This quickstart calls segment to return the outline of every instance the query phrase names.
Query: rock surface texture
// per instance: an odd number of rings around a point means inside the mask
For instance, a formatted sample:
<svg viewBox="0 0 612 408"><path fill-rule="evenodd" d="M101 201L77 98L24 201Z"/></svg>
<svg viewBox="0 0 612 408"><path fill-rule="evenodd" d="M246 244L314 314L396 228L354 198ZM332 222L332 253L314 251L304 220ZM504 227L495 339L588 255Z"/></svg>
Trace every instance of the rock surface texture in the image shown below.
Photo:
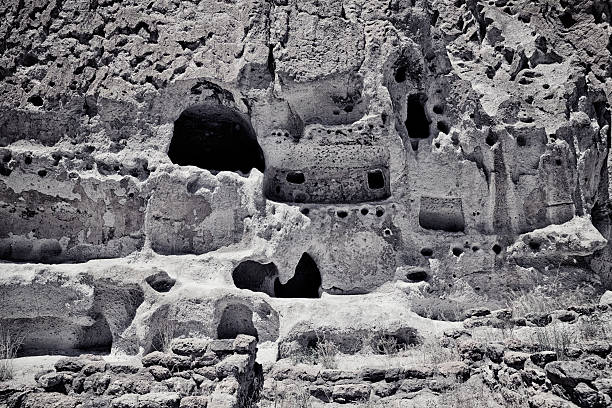
<svg viewBox="0 0 612 408"><path fill-rule="evenodd" d="M569 304L596 303L612 285L612 246L610 242L610 163L612 84L612 4L605 0L125 0L6 0L0 6L0 325L23 336L22 354L104 352L144 355L161 348L170 337L232 339L241 334L251 336L276 359L289 358L324 338L349 355L363 350L372 334L412 348L459 326L507 328L507 324L544 327L552 321L568 322L584 309L568 310ZM548 366L536 376L551 380L562 402L535 396L531 406L599 406L611 388L609 377L572 379L576 366ZM150 397L124 396L116 407L200 406L201 401L176 398L164 389ZM324 390L333 403L366 400L372 385L339 380ZM498 317L486 313L539 295L565 301L546 311L542 307ZM503 360L511 378L527 356L513 353ZM48 393L38 395L24 406L47 406ZM65 381L55 374L42 378L50 389ZM67 400L57 406L77 406L79 399ZM401 385L408 394L415 384Z"/></svg>

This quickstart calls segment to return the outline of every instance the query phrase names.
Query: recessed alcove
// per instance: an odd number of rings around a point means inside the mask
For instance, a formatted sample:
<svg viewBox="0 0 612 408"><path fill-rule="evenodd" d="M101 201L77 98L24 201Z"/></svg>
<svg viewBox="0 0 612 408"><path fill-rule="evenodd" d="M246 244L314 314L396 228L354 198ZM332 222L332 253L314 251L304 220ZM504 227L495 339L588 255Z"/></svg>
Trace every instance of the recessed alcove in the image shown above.
<svg viewBox="0 0 612 408"><path fill-rule="evenodd" d="M430 131L429 129L430 121L427 116L425 109L425 103L427 99L426 95L418 93L419 94L412 94L407 96L407 116L405 122L405 124L409 137L413 139L427 139L430 135Z"/></svg>
<svg viewBox="0 0 612 408"><path fill-rule="evenodd" d="M268 263L264 264L254 261L248 260L242 262L233 270L232 275L233 280L236 287L242 289L246 289L257 292L262 292L274 297L275 295L274 291L275 281L278 276L278 269L274 263Z"/></svg>
<svg viewBox="0 0 612 408"><path fill-rule="evenodd" d="M275 280L274 290L276 297L283 298L316 298L320 297L321 275L316 263L308 253L304 253L298 263L296 267L294 276L284 284L281 284L279 279Z"/></svg>
<svg viewBox="0 0 612 408"><path fill-rule="evenodd" d="M272 297L285 298L316 298L320 297L320 289L322 280L320 272L315 262L309 254L304 253L300 259L297 265L293 276L284 284L280 282L278 270L274 263L268 263L264 264L254 261L249 260L241 262L232 272L232 277L236 287L242 289L247 289L252 291L265 293Z"/></svg>
<svg viewBox="0 0 612 408"><path fill-rule="evenodd" d="M224 106L214 105L196 105L185 110L175 122L173 135L168 152L168 156L173 163L186 166L190 165L213 171L239 171L246 174L254 167L263 172L265 168L265 164L263 152L257 141L255 133L251 125L243 116L233 109Z"/></svg>
<svg viewBox="0 0 612 408"><path fill-rule="evenodd" d="M217 339L231 339L236 338L238 334L244 334L253 336L258 339L258 333L253 323L253 311L243 304L229 304L223 311L217 327Z"/></svg>
<svg viewBox="0 0 612 408"><path fill-rule="evenodd" d="M422 196L420 200L419 219L419 224L422 228L430 230L440 230L450 232L462 232L465 228L465 223L462 205L462 199L457 197L432 197Z"/></svg>

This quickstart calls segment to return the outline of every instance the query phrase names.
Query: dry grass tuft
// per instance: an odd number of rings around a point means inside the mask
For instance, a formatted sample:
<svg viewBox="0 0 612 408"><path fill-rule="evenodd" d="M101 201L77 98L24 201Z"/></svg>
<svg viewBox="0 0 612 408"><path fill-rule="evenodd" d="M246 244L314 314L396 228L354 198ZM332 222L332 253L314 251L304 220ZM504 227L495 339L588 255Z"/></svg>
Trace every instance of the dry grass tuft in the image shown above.
<svg viewBox="0 0 612 408"><path fill-rule="evenodd" d="M313 364L319 364L328 369L334 369L338 367L337 360L338 348L334 343L326 339L325 335L317 334L317 338L315 342L304 349L300 352L293 355L292 358L294 364L300 363Z"/></svg>
<svg viewBox="0 0 612 408"><path fill-rule="evenodd" d="M568 349L576 344L577 338L574 330L565 325L555 324L536 328L532 335L532 341L537 344L540 351L555 351L558 360L568 360Z"/></svg>
<svg viewBox="0 0 612 408"><path fill-rule="evenodd" d="M169 352L171 343L175 336L176 328L176 322L172 320L164 319L160 323L156 330L153 342L153 347L156 351Z"/></svg>
<svg viewBox="0 0 612 408"><path fill-rule="evenodd" d="M310 402L310 395L307 387L290 387L279 391L277 390L275 393L274 405L272 406L275 408L309 408L312 406Z"/></svg>
<svg viewBox="0 0 612 408"><path fill-rule="evenodd" d="M430 364L437 364L460 360L459 353L455 344L451 344L446 347L442 345L440 339L436 338L431 338L424 341L418 348L421 351L423 363Z"/></svg>
<svg viewBox="0 0 612 408"><path fill-rule="evenodd" d="M385 355L394 355L406 350L408 346L404 343L400 342L396 336L379 333L375 333L372 337L369 343L375 353Z"/></svg>
<svg viewBox="0 0 612 408"><path fill-rule="evenodd" d="M533 313L540 314L549 313L556 310L561 310L573 305L582 303L581 298L576 294L565 293L563 294L555 294L554 291L545 291L542 287L538 287L529 292L521 291L517 297L508 303L509 308L511 308L515 317L523 317L528 314Z"/></svg>
<svg viewBox="0 0 612 408"><path fill-rule="evenodd" d="M448 299L432 298L424 298L414 302L412 305L412 310L422 317L434 320L449 321L460 321L464 319L465 315L466 306L456 301Z"/></svg>
<svg viewBox="0 0 612 408"><path fill-rule="evenodd" d="M473 378L467 382L454 381L448 384L448 390L434 399L428 400L423 408L512 408L527 407L526 397L520 393L512 392L512 394L504 395L497 394L488 387L481 378Z"/></svg>
<svg viewBox="0 0 612 408"><path fill-rule="evenodd" d="M13 360L17 355L17 353L23 343L24 338L21 334L15 331L12 331L8 328L0 325L0 381L12 379L14 374Z"/></svg>

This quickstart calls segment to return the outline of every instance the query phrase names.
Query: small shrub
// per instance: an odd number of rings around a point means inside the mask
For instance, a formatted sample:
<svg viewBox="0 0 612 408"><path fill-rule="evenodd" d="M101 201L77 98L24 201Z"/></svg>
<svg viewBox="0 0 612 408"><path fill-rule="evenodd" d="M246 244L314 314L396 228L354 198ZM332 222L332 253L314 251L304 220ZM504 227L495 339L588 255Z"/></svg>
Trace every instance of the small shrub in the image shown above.
<svg viewBox="0 0 612 408"><path fill-rule="evenodd" d="M376 354L391 355L396 354L407 349L407 345L399 340L396 336L379 333L372 336L373 337L370 343L373 350Z"/></svg>
<svg viewBox="0 0 612 408"><path fill-rule="evenodd" d="M564 309L571 304L571 302L567 302L560 298L544 292L541 289L537 288L532 291L528 292L523 291L514 299L507 304L513 311L514 316L518 317L522 317L531 313L539 314L548 313L560 309Z"/></svg>
<svg viewBox="0 0 612 408"><path fill-rule="evenodd" d="M168 352L170 349L170 345L175 336L176 328L176 322L172 320L163 319L160 323L156 330L156 333L153 340L153 348L157 351Z"/></svg>
<svg viewBox="0 0 612 408"><path fill-rule="evenodd" d="M536 328L532 335L532 341L538 345L539 351L555 351L558 360L568 360L567 349L577 342L577 337L572 329L564 325L554 324Z"/></svg>
<svg viewBox="0 0 612 408"><path fill-rule="evenodd" d="M577 325L580 339L585 341L596 340L608 340L612 334L612 328L609 323L607 325L598 315L592 315L590 316L585 316L581 319Z"/></svg>
<svg viewBox="0 0 612 408"><path fill-rule="evenodd" d="M317 343L314 349L315 356L315 360L322 364L324 368L333 369L337 368L337 364L336 357L338 350L336 346L331 342L324 339L318 339Z"/></svg>
<svg viewBox="0 0 612 408"><path fill-rule="evenodd" d="M449 347L444 347L438 338L433 338L425 341L419 346L422 350L424 363L437 364L447 362L460 360L460 356L455 344L449 345Z"/></svg>
<svg viewBox="0 0 612 408"><path fill-rule="evenodd" d="M530 313L535 313L540 314L549 313L555 310L566 309L571 305L582 304L589 301L591 297L589 294L593 288L588 285L583 286L581 289L569 290L563 286L563 278L561 268L561 263L559 263L555 272L539 285L529 292L522 290L511 300L507 304L514 312L514 317L523 317Z"/></svg>
<svg viewBox="0 0 612 408"><path fill-rule="evenodd" d="M307 387L290 387L292 388L280 390L275 393L274 408L311 408L310 395Z"/></svg>
<svg viewBox="0 0 612 408"><path fill-rule="evenodd" d="M15 331L11 332L11 330L0 325L0 381L12 379L14 374L13 364L13 360L17 355L17 353L21 346L24 339L22 335Z"/></svg>
<svg viewBox="0 0 612 408"><path fill-rule="evenodd" d="M309 344L306 348L292 356L293 362L297 363L301 362L309 364L321 364L324 368L333 369L337 368L336 356L338 353L338 348L334 343L326 339L324 335L317 334L316 340Z"/></svg>
<svg viewBox="0 0 612 408"><path fill-rule="evenodd" d="M261 368L261 366L255 365L256 374L251 385L247 391L239 394L238 399L238 406L242 408L259 408L258 402L261 397L261 391L263 387L264 380Z"/></svg>

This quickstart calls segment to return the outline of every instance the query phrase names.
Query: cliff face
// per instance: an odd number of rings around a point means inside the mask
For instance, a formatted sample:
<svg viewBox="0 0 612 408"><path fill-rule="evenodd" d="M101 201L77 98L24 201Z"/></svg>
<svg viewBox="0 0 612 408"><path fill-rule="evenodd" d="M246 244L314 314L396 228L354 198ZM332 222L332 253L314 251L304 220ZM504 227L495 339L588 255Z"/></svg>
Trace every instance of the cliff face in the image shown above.
<svg viewBox="0 0 612 408"><path fill-rule="evenodd" d="M606 0L552 1L403 0L211 1L16 0L0 5L0 177L0 268L15 274L80 274L129 285L164 268L175 277L184 273L194 283L246 294L235 286L281 297L319 296L320 290L333 294L363 294L393 281L409 294L432 294L462 301L501 301L517 290L530 288L554 274L568 290L585 285L597 291L610 284L608 157L612 92L612 8ZM116 341L136 312L131 302L118 326L110 328ZM105 303L97 297L82 313L116 316L95 306ZM85 264L78 268L69 263L131 255L128 259ZM122 275L115 268L125 263L139 264ZM16 261L59 265L17 266ZM8 296L18 298L10 283L4 285ZM6 309L2 318L16 318Z"/></svg>

